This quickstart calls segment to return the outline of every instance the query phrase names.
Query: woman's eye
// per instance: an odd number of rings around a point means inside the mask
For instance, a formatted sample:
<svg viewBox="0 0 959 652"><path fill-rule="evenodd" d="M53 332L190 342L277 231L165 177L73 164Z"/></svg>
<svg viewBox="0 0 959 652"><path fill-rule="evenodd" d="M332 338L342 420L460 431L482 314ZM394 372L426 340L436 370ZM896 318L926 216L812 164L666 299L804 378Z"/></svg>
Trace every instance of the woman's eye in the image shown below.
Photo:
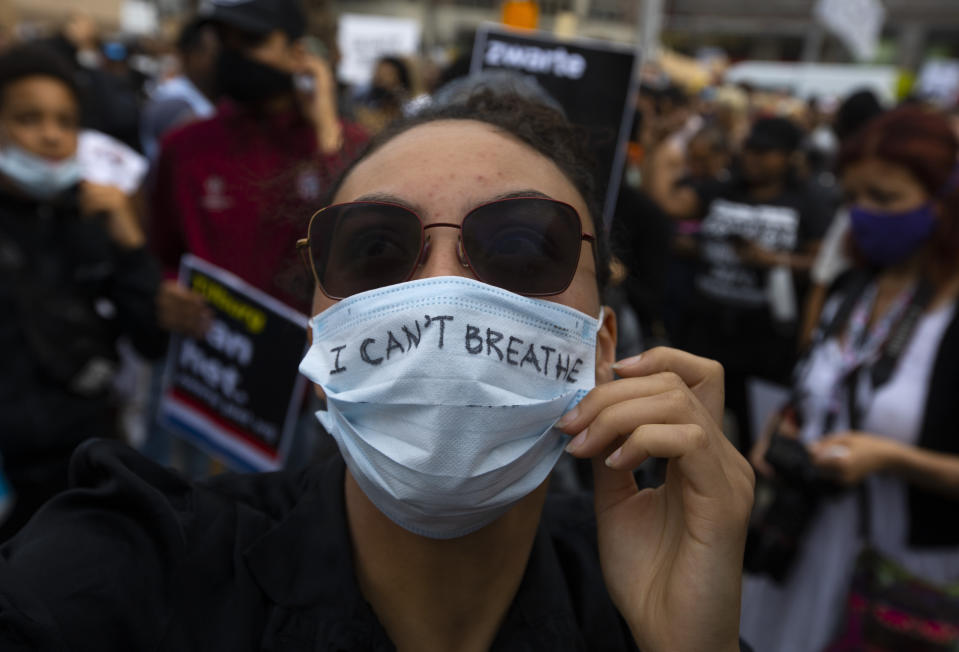
<svg viewBox="0 0 959 652"><path fill-rule="evenodd" d="M888 205L893 203L899 199L899 195L876 188L870 188L867 193L868 197L874 202L880 205Z"/></svg>
<svg viewBox="0 0 959 652"><path fill-rule="evenodd" d="M542 234L529 229L513 228L499 232L492 241L489 248L491 254L503 256L541 255L546 247L545 241Z"/></svg>
<svg viewBox="0 0 959 652"><path fill-rule="evenodd" d="M31 112L27 113L22 113L15 116L14 121L18 124L24 126L30 126L39 124L41 117L39 113Z"/></svg>
<svg viewBox="0 0 959 652"><path fill-rule="evenodd" d="M403 256L405 252L404 248L387 234L381 233L364 233L350 240L345 248L349 256L359 259L386 258Z"/></svg>
<svg viewBox="0 0 959 652"><path fill-rule="evenodd" d="M65 115L59 117L58 121L60 128L69 131L73 131L77 130L79 126L79 122L76 116L70 115Z"/></svg>

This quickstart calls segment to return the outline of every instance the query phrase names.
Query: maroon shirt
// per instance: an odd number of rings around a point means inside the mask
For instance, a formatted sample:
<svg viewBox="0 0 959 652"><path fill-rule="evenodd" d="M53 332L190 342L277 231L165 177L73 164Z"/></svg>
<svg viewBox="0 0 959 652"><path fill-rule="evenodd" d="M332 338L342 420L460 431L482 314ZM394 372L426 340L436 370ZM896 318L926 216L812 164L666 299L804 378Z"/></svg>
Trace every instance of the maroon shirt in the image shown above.
<svg viewBox="0 0 959 652"><path fill-rule="evenodd" d="M168 277L175 277L182 253L189 252L227 270L291 306L307 312L308 300L291 292L279 279L289 276L301 264L295 250L296 239L305 236L310 215L321 206L326 190L367 138L358 127L344 124L344 147L332 157L319 154L314 126L296 111L273 115L257 115L229 101L222 103L214 117L178 128L163 140L152 203L152 245Z"/></svg>

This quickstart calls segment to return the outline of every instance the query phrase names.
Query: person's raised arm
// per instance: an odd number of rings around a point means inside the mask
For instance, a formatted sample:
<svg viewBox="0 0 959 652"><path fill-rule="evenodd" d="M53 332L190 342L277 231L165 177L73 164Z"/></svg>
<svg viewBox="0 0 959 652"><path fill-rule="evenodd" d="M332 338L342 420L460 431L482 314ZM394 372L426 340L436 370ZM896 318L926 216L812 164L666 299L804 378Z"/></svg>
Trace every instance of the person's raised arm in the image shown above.
<svg viewBox="0 0 959 652"><path fill-rule="evenodd" d="M656 348L613 367L622 378L596 387L560 424L564 431L576 435L568 449L575 456L593 460L600 557L609 593L630 627L637 644L646 652L666 651L739 650L739 623L742 568L748 518L752 507L754 480L752 468L720 431L723 408L723 370L718 363L672 349ZM631 471L650 456L670 459L664 486L639 492Z"/></svg>

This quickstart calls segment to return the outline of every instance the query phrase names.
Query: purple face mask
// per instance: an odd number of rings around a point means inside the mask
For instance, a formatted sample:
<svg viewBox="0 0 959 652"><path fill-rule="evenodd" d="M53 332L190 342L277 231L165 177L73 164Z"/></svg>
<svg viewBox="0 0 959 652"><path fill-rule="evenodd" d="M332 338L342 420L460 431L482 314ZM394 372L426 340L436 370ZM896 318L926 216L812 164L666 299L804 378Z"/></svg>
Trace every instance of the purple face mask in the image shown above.
<svg viewBox="0 0 959 652"><path fill-rule="evenodd" d="M879 213L870 211L859 206L853 206L850 211L853 238L860 251L872 263L882 267L893 266L903 261L918 249L932 234L936 225L936 218L931 201L912 210L898 213Z"/></svg>

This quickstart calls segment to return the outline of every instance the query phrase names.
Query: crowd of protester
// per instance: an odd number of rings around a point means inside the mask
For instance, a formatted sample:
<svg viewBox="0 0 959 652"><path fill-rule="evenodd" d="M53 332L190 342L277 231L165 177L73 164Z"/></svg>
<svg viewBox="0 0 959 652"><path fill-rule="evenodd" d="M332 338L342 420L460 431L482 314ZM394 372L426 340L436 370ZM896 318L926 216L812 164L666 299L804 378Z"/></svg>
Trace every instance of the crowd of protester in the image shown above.
<svg viewBox="0 0 959 652"><path fill-rule="evenodd" d="M627 162L609 230L611 280L605 299L619 313L618 359L665 344L722 363L725 373L724 433L751 463L760 481L747 547L741 635L759 650L820 650L835 638L861 537L911 571L938 581L959 581L959 534L954 517L959 489L959 444L953 395L959 387L956 299L959 292L959 136L954 109L911 98L891 107L866 90L841 98L800 100L787 92L721 83L694 92L660 74L646 74L637 95ZM306 17L295 0L255 0L249 3L213 3L214 10L185 21L173 44L102 40L90 20L78 15L53 35L13 45L0 54L0 341L5 360L0 377L0 451L6 493L0 541L10 539L47 500L68 487L70 455L88 437L124 440L155 460L196 478L220 467L155 420L169 336L205 336L213 317L203 298L176 281L181 257L187 252L213 263L303 314L312 314L313 282L293 248L313 212L327 203L335 181L371 140L401 119L475 91L455 60L446 71L420 60L390 56L378 60L369 85L353 89L336 82L336 45L308 35ZM105 137L144 165L124 179L103 182L81 150L90 136ZM334 445L312 416L320 399L310 397L302 407L291 466L330 455ZM557 487L589 487L588 469L571 463L558 469ZM550 105L541 89L491 76L481 81ZM662 471L646 464L637 476L651 485L663 481ZM757 401L757 385L779 388L780 402ZM776 502L792 491L801 505Z"/></svg>

